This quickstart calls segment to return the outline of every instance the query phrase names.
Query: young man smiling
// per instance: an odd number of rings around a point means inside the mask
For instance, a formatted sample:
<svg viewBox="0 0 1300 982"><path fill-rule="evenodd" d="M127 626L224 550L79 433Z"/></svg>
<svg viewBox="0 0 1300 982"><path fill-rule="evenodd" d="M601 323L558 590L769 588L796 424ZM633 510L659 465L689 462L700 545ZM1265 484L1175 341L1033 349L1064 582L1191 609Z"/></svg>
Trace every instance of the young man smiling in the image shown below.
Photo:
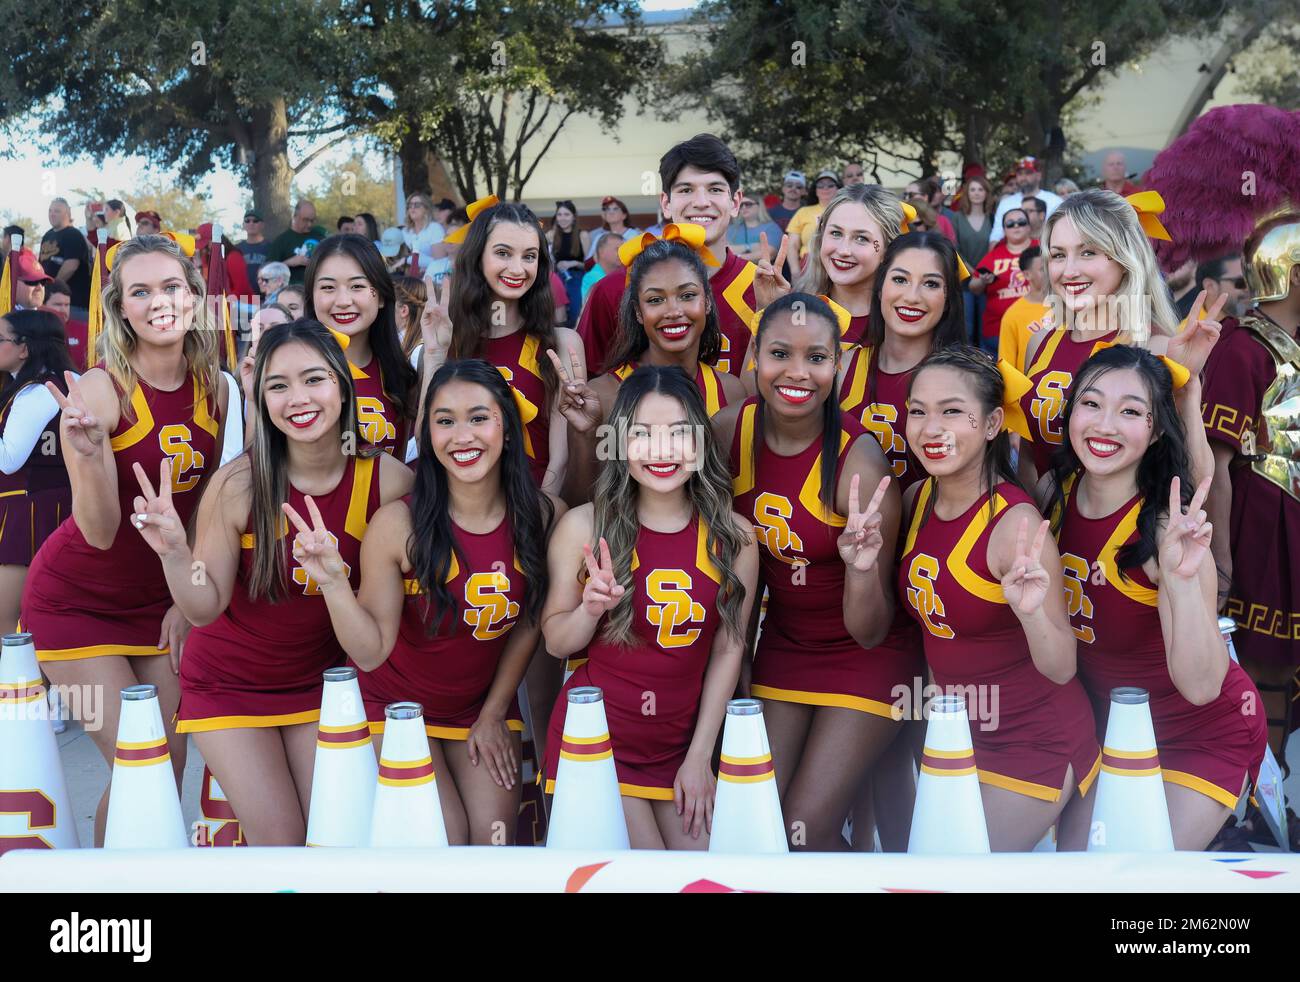
<svg viewBox="0 0 1300 982"><path fill-rule="evenodd" d="M738 215L741 196L739 163L724 142L712 134L700 134L671 148L660 160L661 208L670 223L703 225L705 232L705 245L718 261L718 266L706 266L723 336L723 346L714 367L739 377L742 362L751 334L749 325L755 311L754 276L757 267L727 249L729 222ZM593 378L606 367L604 362L618 329L618 310L627 277L608 274L593 287L585 303L577 329L585 348L588 369ZM781 243L771 242L773 250Z"/></svg>

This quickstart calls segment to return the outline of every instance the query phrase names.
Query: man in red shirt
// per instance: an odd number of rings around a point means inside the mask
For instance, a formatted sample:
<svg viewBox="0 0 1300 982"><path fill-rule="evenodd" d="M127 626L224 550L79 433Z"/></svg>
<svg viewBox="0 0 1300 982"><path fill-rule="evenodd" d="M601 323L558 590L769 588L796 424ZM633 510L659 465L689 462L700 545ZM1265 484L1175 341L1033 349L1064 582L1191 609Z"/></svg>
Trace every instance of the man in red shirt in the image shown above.
<svg viewBox="0 0 1300 982"><path fill-rule="evenodd" d="M1002 317L1015 301L1029 292L1029 281L1019 266L1019 255L1027 248L1038 243L1031 237L1029 216L1025 210L1017 207L1009 209L1002 217L1003 239L994 243L987 254L980 260L969 282L969 288L973 294L987 293L987 298L983 317L980 344L982 349L997 357Z"/></svg>
<svg viewBox="0 0 1300 982"><path fill-rule="evenodd" d="M714 367L738 377L751 335L750 323L755 310L753 282L756 266L731 252L727 246L728 223L738 215L741 196L739 163L724 142L712 134L700 134L671 148L660 160L661 208L669 223L698 224L705 228L705 243L721 265L707 267L724 343ZM618 313L626 277L610 273L591 288L576 329L584 344L588 374L592 379L606 370L605 359L617 333Z"/></svg>
<svg viewBox="0 0 1300 982"><path fill-rule="evenodd" d="M1103 180L1100 186L1126 197L1139 192L1141 188L1127 179L1126 166L1126 158L1122 152L1116 150L1108 153L1104 159L1102 167Z"/></svg>

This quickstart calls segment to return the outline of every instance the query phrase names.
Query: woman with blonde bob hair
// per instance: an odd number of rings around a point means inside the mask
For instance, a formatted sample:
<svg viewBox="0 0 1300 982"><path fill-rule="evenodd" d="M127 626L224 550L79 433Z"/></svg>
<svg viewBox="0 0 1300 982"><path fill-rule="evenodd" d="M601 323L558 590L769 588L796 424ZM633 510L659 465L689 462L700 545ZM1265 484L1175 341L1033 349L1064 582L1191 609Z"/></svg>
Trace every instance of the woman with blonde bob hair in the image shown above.
<svg viewBox="0 0 1300 982"><path fill-rule="evenodd" d="M1189 324L1182 333L1147 235L1168 238L1157 216L1165 207L1158 194L1147 192L1125 198L1105 189L1089 189L1070 196L1046 219L1042 246L1047 265L1045 300L1049 327L1031 337L1024 360L1032 387L1021 400L1033 436L1029 454L1021 454L1021 479L1034 481L1050 468L1051 456L1063 442L1063 414L1066 393L1078 368L1090 357L1099 342L1129 344L1169 356L1189 369L1192 379L1178 392L1180 412L1194 403L1199 413L1199 373L1220 331L1215 311ZM1202 295L1192 308L1201 311ZM1197 461L1193 474L1200 472L1202 462Z"/></svg>
<svg viewBox="0 0 1300 982"><path fill-rule="evenodd" d="M98 344L101 363L77 380L69 373L67 395L49 386L61 406L60 437L72 491L72 514L46 541L31 566L22 601L22 629L31 632L46 675L58 685L92 685L115 697L105 699L100 727L89 733L108 763L114 759L120 704L116 692L141 682L156 686L177 781L185 765L185 744L171 724L179 699L177 674L183 641L191 625L172 603L161 562L133 528L139 472L165 483L181 522L189 523L207 479L218 467L228 395L218 368L218 335L208 315L203 277L170 238L144 235L121 244L112 255L111 280L103 295L105 329ZM96 844L102 842L108 799L106 790L96 814Z"/></svg>

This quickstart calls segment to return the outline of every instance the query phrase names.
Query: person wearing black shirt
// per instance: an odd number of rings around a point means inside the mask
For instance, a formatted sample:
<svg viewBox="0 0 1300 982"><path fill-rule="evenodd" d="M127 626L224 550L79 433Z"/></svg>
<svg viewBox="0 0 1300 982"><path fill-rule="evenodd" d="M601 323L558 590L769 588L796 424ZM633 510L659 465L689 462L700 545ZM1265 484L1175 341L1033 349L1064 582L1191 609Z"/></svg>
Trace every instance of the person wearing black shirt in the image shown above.
<svg viewBox="0 0 1300 982"><path fill-rule="evenodd" d="M91 254L89 245L80 231L72 225L70 205L64 198L54 198L50 205L48 215L51 227L42 238L40 249L41 266L48 275L67 284L71 292L73 316L85 320L88 311L91 279Z"/></svg>

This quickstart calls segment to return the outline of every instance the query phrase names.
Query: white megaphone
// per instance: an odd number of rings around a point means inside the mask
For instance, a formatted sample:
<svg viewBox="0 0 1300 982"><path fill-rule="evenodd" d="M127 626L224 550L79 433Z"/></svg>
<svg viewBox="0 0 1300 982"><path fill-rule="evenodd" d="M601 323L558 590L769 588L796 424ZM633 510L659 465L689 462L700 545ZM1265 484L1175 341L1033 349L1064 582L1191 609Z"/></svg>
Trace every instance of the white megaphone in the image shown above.
<svg viewBox="0 0 1300 982"><path fill-rule="evenodd" d="M592 685L572 688L567 694L567 708L553 789L554 795L549 817L547 847L567 849L628 849L629 840L604 706L602 690Z"/></svg>
<svg viewBox="0 0 1300 982"><path fill-rule="evenodd" d="M965 702L959 695L949 694L935 697L931 702L907 852L922 854L978 854L991 852Z"/></svg>
<svg viewBox="0 0 1300 982"><path fill-rule="evenodd" d="M1119 687L1111 690L1111 702L1088 842L1088 851L1126 852L1171 852L1174 846L1162 774L1159 762L1147 690L1133 687Z"/></svg>
<svg viewBox="0 0 1300 982"><path fill-rule="evenodd" d="M754 699L734 699L727 703L709 848L713 852L748 853L788 853L788 845L772 759L764 722L761 701Z"/></svg>
<svg viewBox="0 0 1300 982"><path fill-rule="evenodd" d="M370 838L370 846L411 848L447 846L448 842L421 705L413 702L398 702L385 707L385 726L373 805Z"/></svg>
<svg viewBox="0 0 1300 982"><path fill-rule="evenodd" d="M378 768L355 667L343 666L324 671L324 682L306 840L307 846L362 847L370 844L370 829L378 776Z"/></svg>
<svg viewBox="0 0 1300 982"><path fill-rule="evenodd" d="M136 684L121 690L121 710L111 782L104 843L105 848L132 848L155 849L184 848L191 844L184 821L155 684Z"/></svg>

